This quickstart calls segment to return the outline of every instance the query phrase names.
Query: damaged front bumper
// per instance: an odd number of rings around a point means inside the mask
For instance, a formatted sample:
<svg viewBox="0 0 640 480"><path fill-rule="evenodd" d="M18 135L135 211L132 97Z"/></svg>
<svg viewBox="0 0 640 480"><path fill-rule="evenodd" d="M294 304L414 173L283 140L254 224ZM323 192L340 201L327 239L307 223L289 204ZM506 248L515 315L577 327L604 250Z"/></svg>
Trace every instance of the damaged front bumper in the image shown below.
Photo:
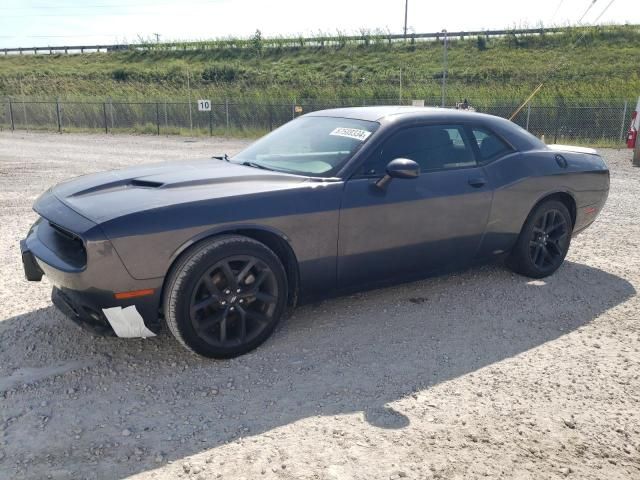
<svg viewBox="0 0 640 480"><path fill-rule="evenodd" d="M88 305L87 300L75 292L67 290L66 292L62 289L54 286L52 290L51 299L53 304L68 318L82 328L94 334L102 336L114 336L115 333L103 312L94 305Z"/></svg>
<svg viewBox="0 0 640 480"><path fill-rule="evenodd" d="M52 303L71 320L82 328L100 336L118 336L124 338L144 338L157 335L147 327L136 305L120 306L115 306L107 308L102 308L91 301L91 297L81 293L63 289L54 286L52 290Z"/></svg>
<svg viewBox="0 0 640 480"><path fill-rule="evenodd" d="M58 200L51 194L45 194L36 204L35 209L42 217L33 225L25 239L19 242L26 279L32 281L41 281L43 274L53 284L52 301L56 307L77 324L96 335L115 335L128 338L153 336L161 330L159 311L162 287L162 278L141 280L135 279L128 272L111 244L98 225L81 216ZM117 292L144 291L149 293L144 296L120 299L116 297Z"/></svg>

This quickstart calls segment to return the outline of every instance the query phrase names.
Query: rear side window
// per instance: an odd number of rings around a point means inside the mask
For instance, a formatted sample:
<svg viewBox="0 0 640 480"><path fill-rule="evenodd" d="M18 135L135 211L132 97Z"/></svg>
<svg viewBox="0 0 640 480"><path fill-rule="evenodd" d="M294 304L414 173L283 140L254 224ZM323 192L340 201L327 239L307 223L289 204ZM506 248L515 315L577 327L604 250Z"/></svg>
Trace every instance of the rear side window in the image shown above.
<svg viewBox="0 0 640 480"><path fill-rule="evenodd" d="M406 158L416 161L420 166L422 172L438 170L460 168L476 166L472 145L468 139L464 127L456 125L429 125L405 128L392 135L383 145L380 151L366 162L363 169L364 175L383 175L387 164L397 158Z"/></svg>
<svg viewBox="0 0 640 480"><path fill-rule="evenodd" d="M472 128L472 134L477 144L480 156L480 163L485 164L510 153L514 150L497 136L491 132L478 128Z"/></svg>

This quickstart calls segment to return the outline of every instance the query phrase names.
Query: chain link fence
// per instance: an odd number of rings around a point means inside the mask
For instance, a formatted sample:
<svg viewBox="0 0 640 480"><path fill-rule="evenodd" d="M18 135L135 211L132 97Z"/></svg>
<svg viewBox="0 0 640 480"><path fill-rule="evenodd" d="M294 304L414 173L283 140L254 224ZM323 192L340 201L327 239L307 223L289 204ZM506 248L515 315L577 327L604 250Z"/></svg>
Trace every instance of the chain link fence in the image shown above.
<svg viewBox="0 0 640 480"><path fill-rule="evenodd" d="M256 136L272 130L301 114L324 109L349 106L411 104L411 100L387 99L331 100L307 100L265 103L225 100L211 102L211 111L198 111L197 102L167 100L150 102L112 100L100 101L46 101L23 98L5 98L0 103L0 130L35 130L69 132L139 133L162 135L176 134L195 135ZM547 143L577 142L614 145L623 143L630 114L631 101L599 102L573 104L560 100L553 104L539 105L532 103L520 111L513 121L538 137L544 136ZM476 111L508 118L519 107L515 102L469 103ZM425 99L425 105L439 105L439 99Z"/></svg>

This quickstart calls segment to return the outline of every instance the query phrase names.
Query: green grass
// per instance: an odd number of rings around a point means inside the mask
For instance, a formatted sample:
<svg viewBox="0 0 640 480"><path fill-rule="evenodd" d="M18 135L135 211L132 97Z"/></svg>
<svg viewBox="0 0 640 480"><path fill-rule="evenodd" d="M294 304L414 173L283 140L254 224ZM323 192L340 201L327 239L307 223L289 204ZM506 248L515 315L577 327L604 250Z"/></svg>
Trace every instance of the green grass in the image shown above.
<svg viewBox="0 0 640 480"><path fill-rule="evenodd" d="M157 100L167 98L184 100L188 97L187 71L190 77L191 98L241 99L264 102L290 102L294 99L342 99L357 100L395 99L399 97L399 73L402 68L403 99L422 98L437 100L440 96L443 48L441 42L388 43L374 39L368 45L306 46L281 46L262 48L255 41L227 40L223 43L203 42L200 50L171 50L156 48L134 51L77 55L20 55L0 56L0 95L71 99L98 98ZM595 100L634 99L640 91L640 26L606 26L585 30L567 29L564 33L500 38L452 40L449 47L448 96L451 103L467 98L473 103L520 102L543 80L545 85L535 100L539 103L551 102L561 96L567 101L588 103Z"/></svg>
<svg viewBox="0 0 640 480"><path fill-rule="evenodd" d="M201 128L190 128L167 127L161 126L160 133L161 136L175 135L189 137L222 137L238 139L257 139L270 132L268 130L252 128L251 129L231 128L227 129L223 128L213 128L210 134L209 129ZM110 134L156 135L157 135L157 126L154 124L147 124L143 125L135 125L128 128L110 128L108 132ZM72 127L63 127L61 133L104 133L104 129ZM52 131L52 129L47 127L36 127L29 129L35 131Z"/></svg>

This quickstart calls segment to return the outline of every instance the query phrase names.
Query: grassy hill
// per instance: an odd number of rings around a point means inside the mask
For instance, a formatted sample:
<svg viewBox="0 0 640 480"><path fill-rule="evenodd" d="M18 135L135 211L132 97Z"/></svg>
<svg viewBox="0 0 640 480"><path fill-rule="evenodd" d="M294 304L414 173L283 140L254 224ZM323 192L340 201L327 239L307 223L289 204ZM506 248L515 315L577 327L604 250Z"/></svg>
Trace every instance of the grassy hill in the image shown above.
<svg viewBox="0 0 640 480"><path fill-rule="evenodd" d="M103 97L152 100L162 98L183 99L187 97L187 71L193 98L204 97L215 99L240 97L268 101L299 99L379 99L399 97L400 73L402 68L402 94L404 98L438 98L440 94L443 50L442 42L434 41L399 43L372 42L368 45L309 46L262 48L261 39L257 38L245 48L217 47L183 51L154 48L142 50L76 55L18 55L0 56L0 95L74 99ZM536 101L543 102L559 97L574 101L634 99L640 92L640 26L606 26L583 30L568 28L564 33L523 36L508 35L498 38L477 37L449 41L448 98L454 101L467 97L474 103L523 100L541 80L546 82Z"/></svg>

